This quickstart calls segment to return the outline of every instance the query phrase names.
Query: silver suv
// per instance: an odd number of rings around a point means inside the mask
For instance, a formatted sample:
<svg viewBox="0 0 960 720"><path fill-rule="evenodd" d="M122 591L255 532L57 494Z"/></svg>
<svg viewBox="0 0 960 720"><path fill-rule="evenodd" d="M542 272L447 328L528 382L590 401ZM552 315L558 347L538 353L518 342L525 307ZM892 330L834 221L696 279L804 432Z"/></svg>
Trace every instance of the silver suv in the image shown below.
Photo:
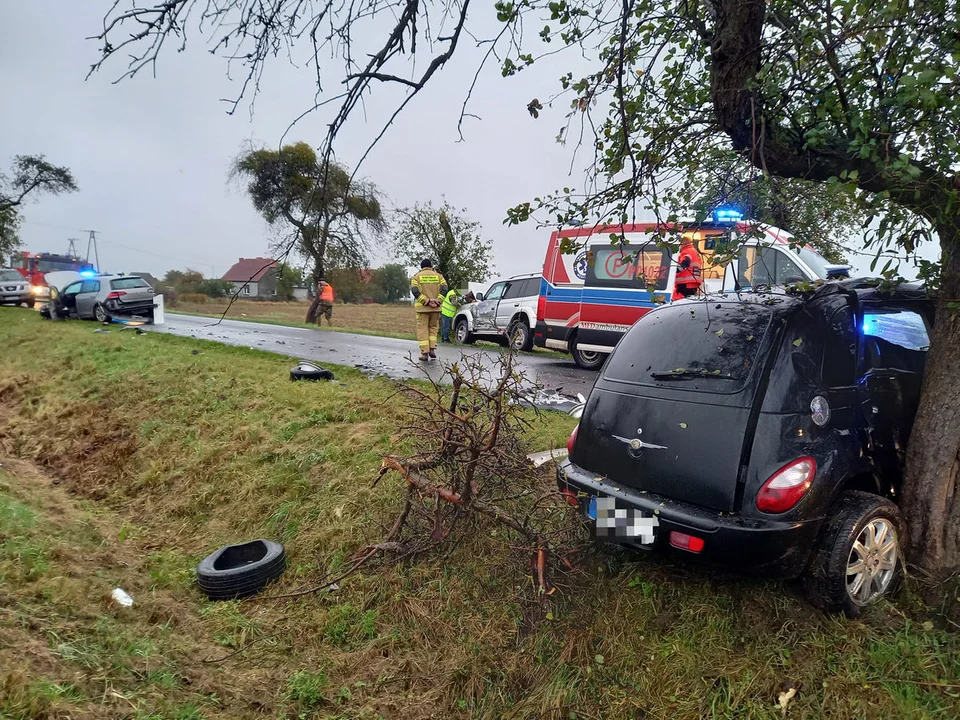
<svg viewBox="0 0 960 720"><path fill-rule="evenodd" d="M0 305L7 304L12 304L16 305L25 304L31 307L34 305L34 299L31 293L31 289L29 281L15 269L0 268Z"/></svg>
<svg viewBox="0 0 960 720"><path fill-rule="evenodd" d="M102 322L107 322L114 316L143 316L151 318L154 306L154 291L146 281L136 276L112 275L103 275L79 280L68 285L54 295L53 290L50 295L56 306L56 312L67 317L74 315L81 319L92 319Z"/></svg>
<svg viewBox="0 0 960 720"><path fill-rule="evenodd" d="M462 306L454 317L453 328L456 342L468 345L476 340L490 340L510 345L511 349L529 351L533 346L533 331L536 325L537 307L540 292L541 274L525 274L495 282L486 293L477 294L477 302Z"/></svg>

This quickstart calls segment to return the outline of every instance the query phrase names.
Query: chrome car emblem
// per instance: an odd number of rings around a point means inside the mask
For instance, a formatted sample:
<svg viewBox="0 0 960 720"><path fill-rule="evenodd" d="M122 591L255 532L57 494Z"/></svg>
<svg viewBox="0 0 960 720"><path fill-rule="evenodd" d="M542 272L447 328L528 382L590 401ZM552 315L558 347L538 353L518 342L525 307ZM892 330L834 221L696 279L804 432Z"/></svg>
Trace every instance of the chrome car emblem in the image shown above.
<svg viewBox="0 0 960 720"><path fill-rule="evenodd" d="M645 442L637 438L631 439L618 436L612 436L613 438L626 444L634 451L637 451L641 449L667 449L666 446Z"/></svg>

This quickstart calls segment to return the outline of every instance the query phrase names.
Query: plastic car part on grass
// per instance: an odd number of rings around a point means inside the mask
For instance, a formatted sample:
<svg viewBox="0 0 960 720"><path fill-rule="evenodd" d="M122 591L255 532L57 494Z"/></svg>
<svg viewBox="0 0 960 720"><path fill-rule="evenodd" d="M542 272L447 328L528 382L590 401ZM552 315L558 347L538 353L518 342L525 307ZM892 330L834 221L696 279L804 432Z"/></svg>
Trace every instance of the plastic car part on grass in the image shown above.
<svg viewBox="0 0 960 720"><path fill-rule="evenodd" d="M303 361L290 370L290 378L292 381L303 380L309 380L313 381L320 380L334 380L334 373L315 364Z"/></svg>
<svg viewBox="0 0 960 720"><path fill-rule="evenodd" d="M212 600L230 600L249 596L260 592L272 581L278 578L286 569L286 558L283 546L278 543L264 539L258 539L241 544L224 546L201 561L196 571L198 586Z"/></svg>

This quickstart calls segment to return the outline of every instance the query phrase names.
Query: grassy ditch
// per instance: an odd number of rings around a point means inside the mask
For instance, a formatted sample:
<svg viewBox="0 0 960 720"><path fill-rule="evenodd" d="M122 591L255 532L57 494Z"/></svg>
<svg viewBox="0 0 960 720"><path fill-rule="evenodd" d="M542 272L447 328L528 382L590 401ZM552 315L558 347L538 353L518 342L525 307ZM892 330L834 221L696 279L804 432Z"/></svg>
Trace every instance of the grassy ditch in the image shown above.
<svg viewBox="0 0 960 720"><path fill-rule="evenodd" d="M91 323L46 323L27 310L0 309L0 602L0 718L622 718L781 717L775 701L785 680L801 686L787 717L956 717L960 712L960 643L908 597L878 606L860 623L825 616L807 606L786 584L730 578L647 557L586 558L575 573L559 578L550 616L530 625L531 583L524 557L506 547L502 530L482 524L446 557L430 556L396 567L373 566L343 582L338 590L291 601L207 602L194 587L192 569L203 556L225 543L262 536L285 542L291 565L273 593L308 585L379 534L401 502L397 479L389 476L372 488L381 453L402 451L395 431L405 416L389 382L340 367L337 384L294 384L285 377L291 361L274 355L191 339L118 331L95 333ZM536 423L527 440L531 451L561 446L571 427L570 418L551 414ZM132 609L112 606L108 593L119 585L136 599Z"/></svg>

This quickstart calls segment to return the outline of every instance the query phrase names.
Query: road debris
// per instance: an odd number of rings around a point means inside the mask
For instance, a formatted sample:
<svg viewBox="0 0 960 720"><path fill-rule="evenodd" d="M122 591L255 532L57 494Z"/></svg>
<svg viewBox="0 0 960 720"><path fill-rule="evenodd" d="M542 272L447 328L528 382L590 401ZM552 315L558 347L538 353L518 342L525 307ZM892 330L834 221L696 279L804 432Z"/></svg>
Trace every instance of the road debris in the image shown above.
<svg viewBox="0 0 960 720"><path fill-rule="evenodd" d="M559 460L567 456L568 452L566 448L560 448L556 449L538 452L529 454L525 457L533 463L535 469L552 460Z"/></svg>

